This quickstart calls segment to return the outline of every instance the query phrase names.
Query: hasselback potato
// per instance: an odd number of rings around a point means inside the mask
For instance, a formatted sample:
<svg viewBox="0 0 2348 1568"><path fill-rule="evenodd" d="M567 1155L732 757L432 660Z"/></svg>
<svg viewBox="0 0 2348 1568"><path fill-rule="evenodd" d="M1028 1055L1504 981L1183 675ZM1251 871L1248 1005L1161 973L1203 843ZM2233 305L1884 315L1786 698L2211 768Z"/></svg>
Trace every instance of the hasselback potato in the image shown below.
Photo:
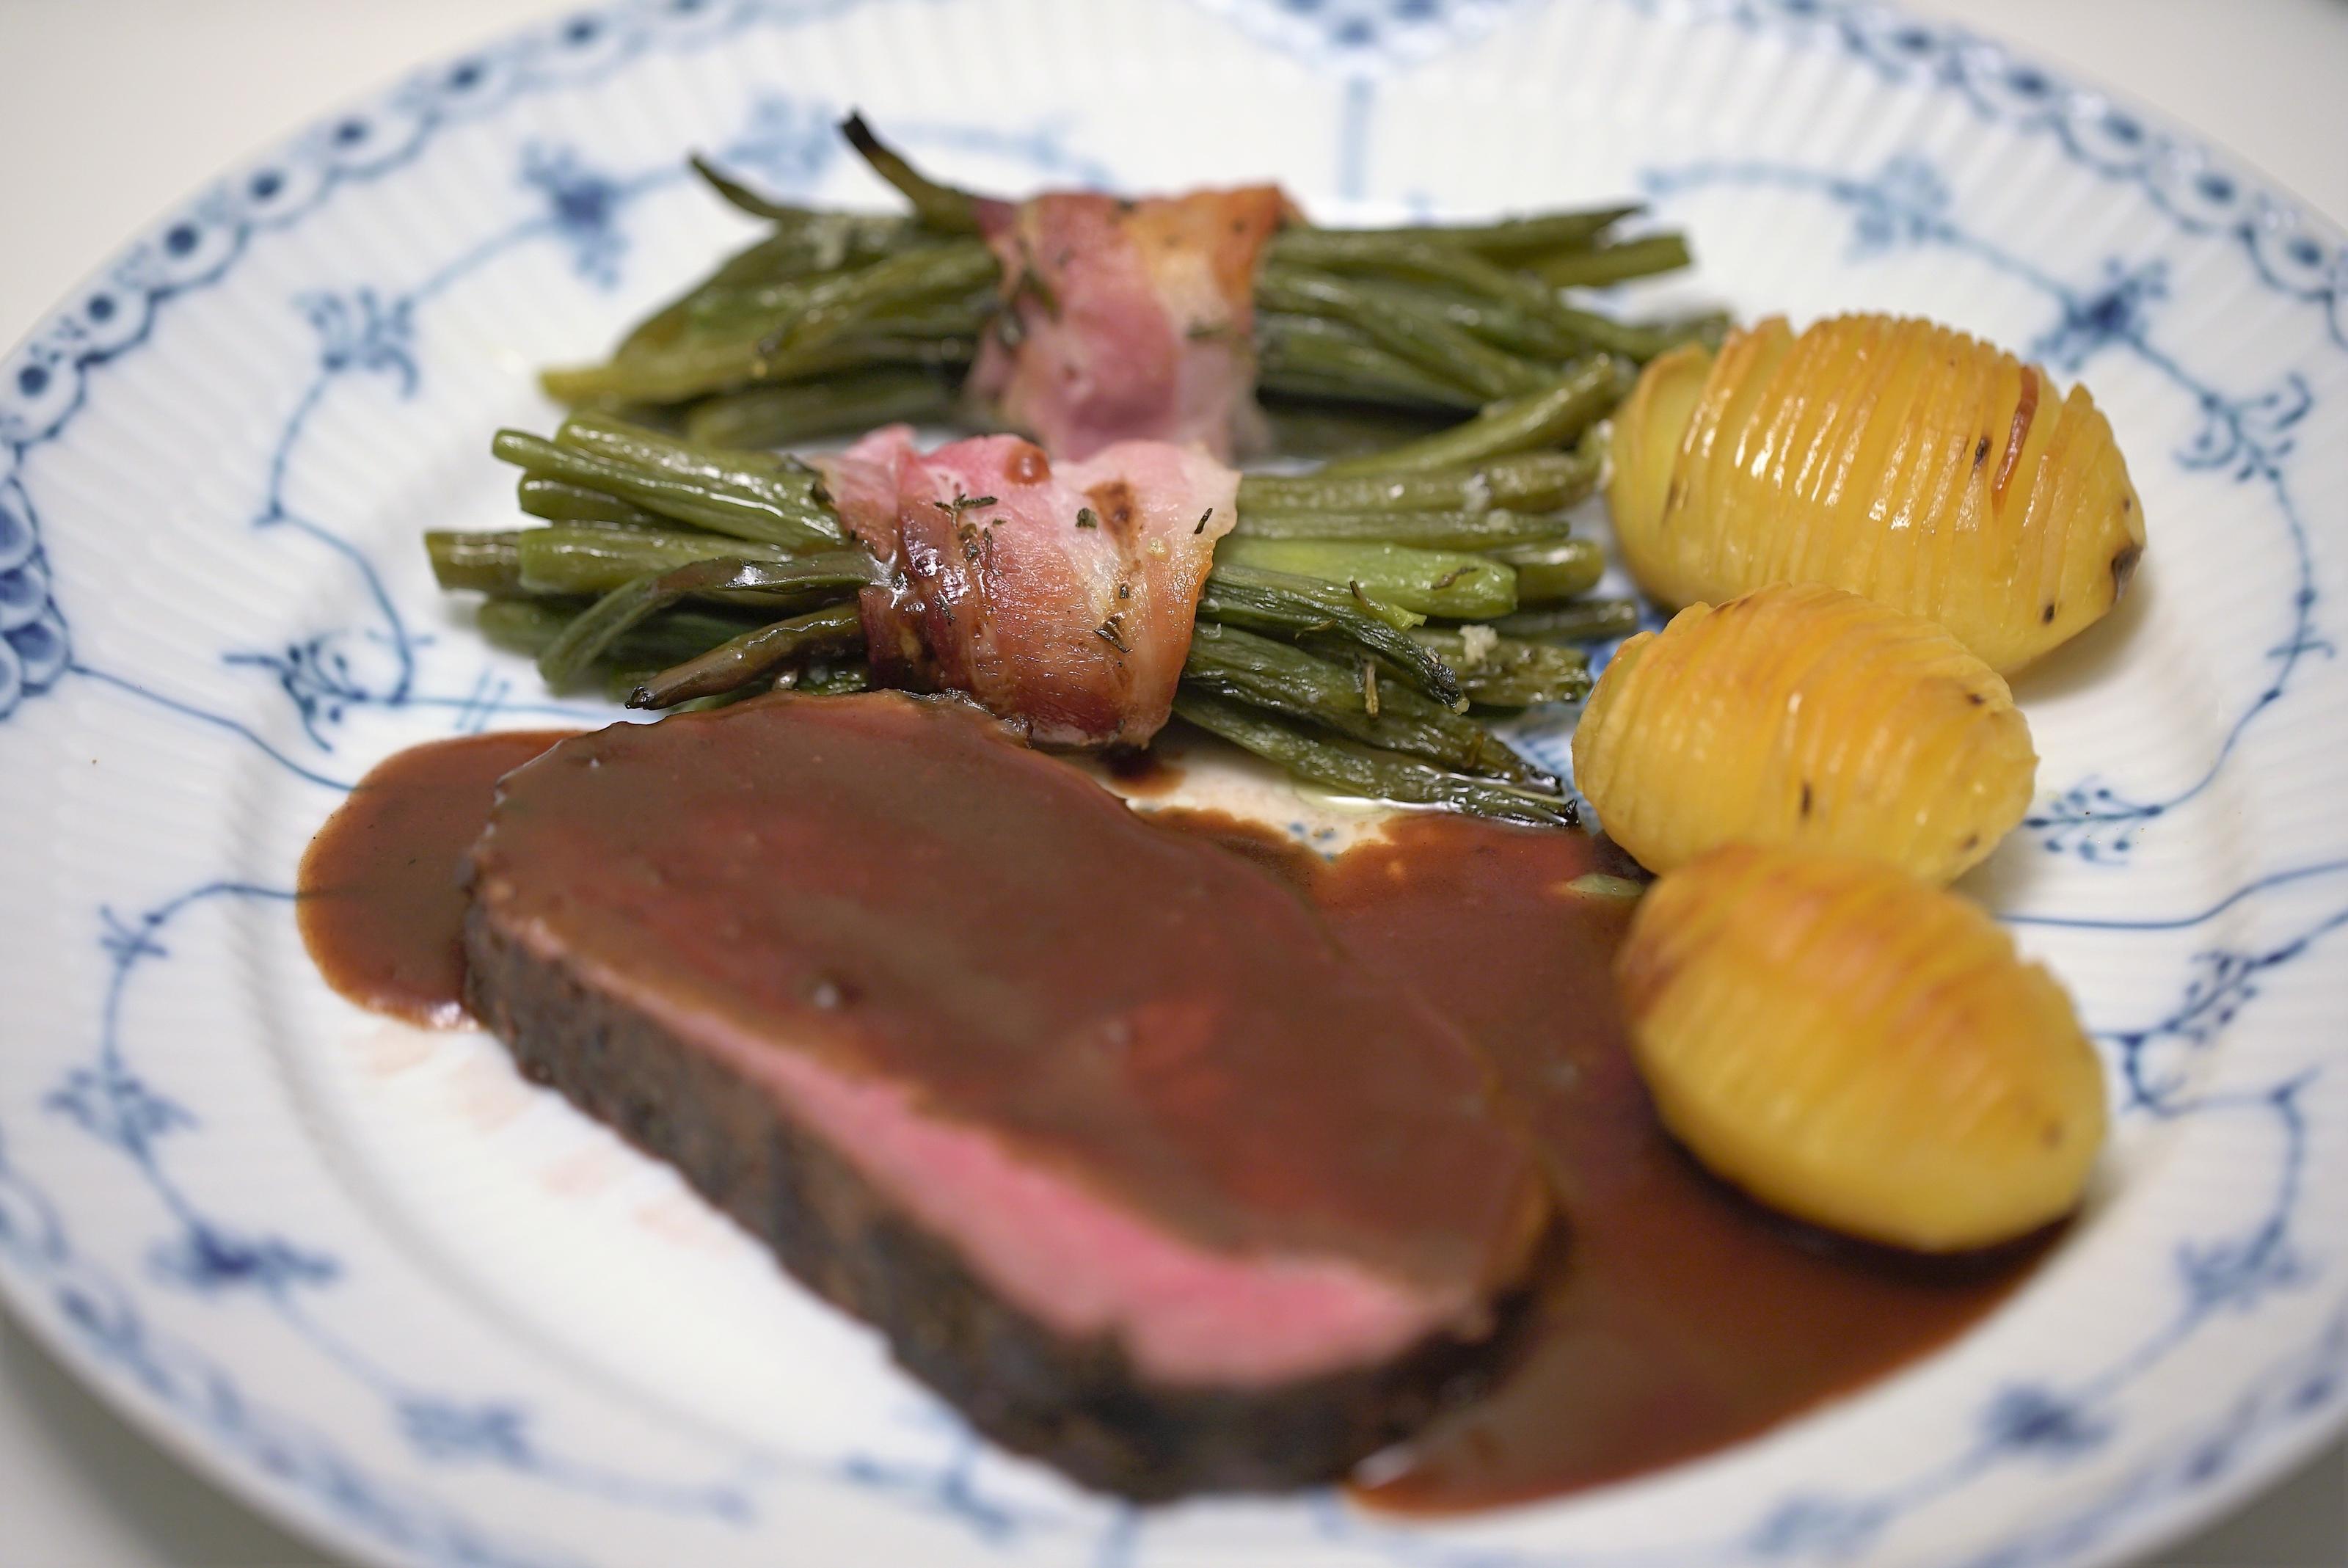
<svg viewBox="0 0 2348 1568"><path fill-rule="evenodd" d="M1644 898L1616 967L1637 1057L1664 1123L1703 1164L1761 1201L1797 1217L1877 1242L1931 1252L1972 1248L2021 1236L2075 1207L2106 1131L2102 1071L2062 988L2041 966L2021 961L2005 932L1972 903L1876 861L1797 851L1731 845L1664 876Z"/></svg>
<svg viewBox="0 0 2348 1568"><path fill-rule="evenodd" d="M2035 759L2027 726L2002 678L1936 624L1820 584L1776 584L1715 607L1696 603L1680 612L1663 631L1632 637L1607 665L1572 738L1575 780L1609 834L1652 871L1665 872L1725 842L1789 845L1876 857L1934 882L1947 882L1982 859L2021 818L2032 796Z"/></svg>
<svg viewBox="0 0 2348 1568"><path fill-rule="evenodd" d="M1926 321L1861 314L1818 322L1797 335L1778 317L1730 335L1716 355L1689 345L1652 361L1616 420L1612 507L1624 562L1644 590L1668 605L1718 602L1775 582L1828 583L1939 622L2001 674L2016 670L2101 618L2120 597L2145 546L2142 511L2107 421L2081 386L2063 395L2045 373L1990 345Z"/></svg>

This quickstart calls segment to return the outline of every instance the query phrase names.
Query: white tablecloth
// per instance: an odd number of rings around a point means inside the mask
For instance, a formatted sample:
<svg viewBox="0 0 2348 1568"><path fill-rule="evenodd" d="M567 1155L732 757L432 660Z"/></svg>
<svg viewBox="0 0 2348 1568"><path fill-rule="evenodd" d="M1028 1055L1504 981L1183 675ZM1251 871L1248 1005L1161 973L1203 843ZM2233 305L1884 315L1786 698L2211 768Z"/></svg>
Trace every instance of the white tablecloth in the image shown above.
<svg viewBox="0 0 2348 1568"><path fill-rule="evenodd" d="M525 0L0 0L0 147L15 150L0 182L14 219L0 243L0 346L14 340L131 232L221 168L340 100L380 84L407 65L446 56L561 5ZM2005 37L2170 113L2239 152L2334 219L2348 218L2348 0L1915 0L1916 6ZM0 1568L149 1568L163 1564L320 1563L325 1559L206 1487L91 1400L5 1319L0 1319ZM2158 1559L2168 1564L2326 1568L2348 1563L2348 1450L2337 1444L2240 1513Z"/></svg>

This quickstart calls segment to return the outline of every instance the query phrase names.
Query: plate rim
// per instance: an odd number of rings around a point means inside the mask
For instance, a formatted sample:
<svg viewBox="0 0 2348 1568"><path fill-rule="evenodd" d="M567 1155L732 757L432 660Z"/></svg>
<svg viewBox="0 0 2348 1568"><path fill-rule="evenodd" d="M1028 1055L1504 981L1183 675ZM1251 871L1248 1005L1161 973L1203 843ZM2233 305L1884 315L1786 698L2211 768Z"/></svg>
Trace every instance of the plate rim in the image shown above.
<svg viewBox="0 0 2348 1568"><path fill-rule="evenodd" d="M1457 43L1543 7L1622 5L1650 15L1685 14L1694 24L1806 25L1838 28L1850 48L1859 25L1904 26L1950 55L1974 54L2039 74L2059 96L2081 97L2121 107L2179 155L2226 171L2283 227L2319 237L2341 279L2347 227L2240 154L2132 95L2106 89L2068 66L2043 65L2027 53L1965 27L1861 0L1452 0L1431 7ZM14 1322L113 1414L188 1469L264 1518L323 1549L373 1564L418 1562L348 1526L300 1485L273 1478L233 1453L75 1339L34 1304L35 1288L0 1254L0 1297ZM502 30L458 53L436 56L388 77L388 85L350 97L245 154L140 227L91 268L0 359L14 374L36 347L74 324L77 306L150 251L168 251L190 215L268 167L296 163L323 133L420 88L446 85L452 73L489 57L539 48L590 17L607 26L651 20L669 9L647 0L602 0L533 25ZM2271 1436L2253 1453L2202 1489L2174 1491L2074 1562L2107 1562L2168 1544L2257 1491L2348 1428L2348 1401ZM95 348L72 365L77 379L146 338L160 306L232 270L252 234L298 219L308 206L251 221L214 273L158 285L142 304L138 335L115 346ZM906 0L744 0L732 8L726 31L751 25L788 26ZM88 400L80 386L57 422L24 438L0 422L0 484L10 483L26 451L59 435ZM1317 63L1362 81L1406 72L1420 55L1333 50ZM1167 0L1219 15L1260 41L1292 49L1293 41L1251 26L1272 9L1266 0ZM469 109L422 123L413 146L361 176L361 182L419 152L441 129L469 119ZM2327 325L2343 348L2341 291L2332 287ZM322 202L345 181L330 172L314 196ZM2269 272L2270 285L2291 292Z"/></svg>

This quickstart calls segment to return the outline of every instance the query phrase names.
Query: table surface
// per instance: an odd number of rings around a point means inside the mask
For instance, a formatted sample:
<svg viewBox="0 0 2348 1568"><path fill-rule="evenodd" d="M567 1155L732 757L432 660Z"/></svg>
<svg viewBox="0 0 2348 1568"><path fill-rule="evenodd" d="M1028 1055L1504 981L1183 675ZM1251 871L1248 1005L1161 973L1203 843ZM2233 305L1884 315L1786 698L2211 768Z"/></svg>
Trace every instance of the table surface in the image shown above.
<svg viewBox="0 0 2348 1568"><path fill-rule="evenodd" d="M308 0L0 0L0 57L15 67L0 102L0 144L47 153L15 160L4 176L7 209L25 215L0 246L0 345L12 341L132 232L213 173L339 101L379 85L407 64L434 59L561 7L545 0L406 0L369 5ZM2335 220L2348 218L2348 0L1911 0L1911 8L1963 21L2164 110L2239 153ZM321 1564L330 1560L213 1491L101 1407L0 1315L0 1568L148 1568L166 1564ZM2238 1513L2156 1559L2178 1568L2304 1568L2348 1563L2348 1445L2335 1444ZM60 150L57 128L71 127L72 146Z"/></svg>

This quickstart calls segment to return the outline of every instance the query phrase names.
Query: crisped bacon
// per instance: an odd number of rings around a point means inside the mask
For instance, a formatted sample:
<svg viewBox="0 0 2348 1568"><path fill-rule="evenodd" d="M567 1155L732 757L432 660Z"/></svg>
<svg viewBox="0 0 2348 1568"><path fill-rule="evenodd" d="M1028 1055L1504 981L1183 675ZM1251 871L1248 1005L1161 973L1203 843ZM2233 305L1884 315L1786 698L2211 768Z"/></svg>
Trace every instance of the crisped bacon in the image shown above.
<svg viewBox="0 0 2348 1568"><path fill-rule="evenodd" d="M1196 449L1151 441L1118 441L1083 461L1055 465L1036 445L1012 436L962 439L923 457L904 425L874 431L823 467L828 488L850 531L892 570L890 584L865 590L860 603L875 681L901 688L964 691L998 716L1024 724L1035 742L1058 746L1142 745L1164 724L1189 651L1197 601L1218 539L1234 523L1238 475Z"/></svg>
<svg viewBox="0 0 2348 1568"><path fill-rule="evenodd" d="M1020 203L981 202L981 227L1002 263L1005 314L982 349L970 386L998 414L1066 458L1085 458L1114 441L1140 438L1199 443L1225 461L1256 436L1261 418L1253 404L1252 293L1258 259L1291 205L1276 187L1259 186L1129 201L1094 192L1048 193Z"/></svg>

